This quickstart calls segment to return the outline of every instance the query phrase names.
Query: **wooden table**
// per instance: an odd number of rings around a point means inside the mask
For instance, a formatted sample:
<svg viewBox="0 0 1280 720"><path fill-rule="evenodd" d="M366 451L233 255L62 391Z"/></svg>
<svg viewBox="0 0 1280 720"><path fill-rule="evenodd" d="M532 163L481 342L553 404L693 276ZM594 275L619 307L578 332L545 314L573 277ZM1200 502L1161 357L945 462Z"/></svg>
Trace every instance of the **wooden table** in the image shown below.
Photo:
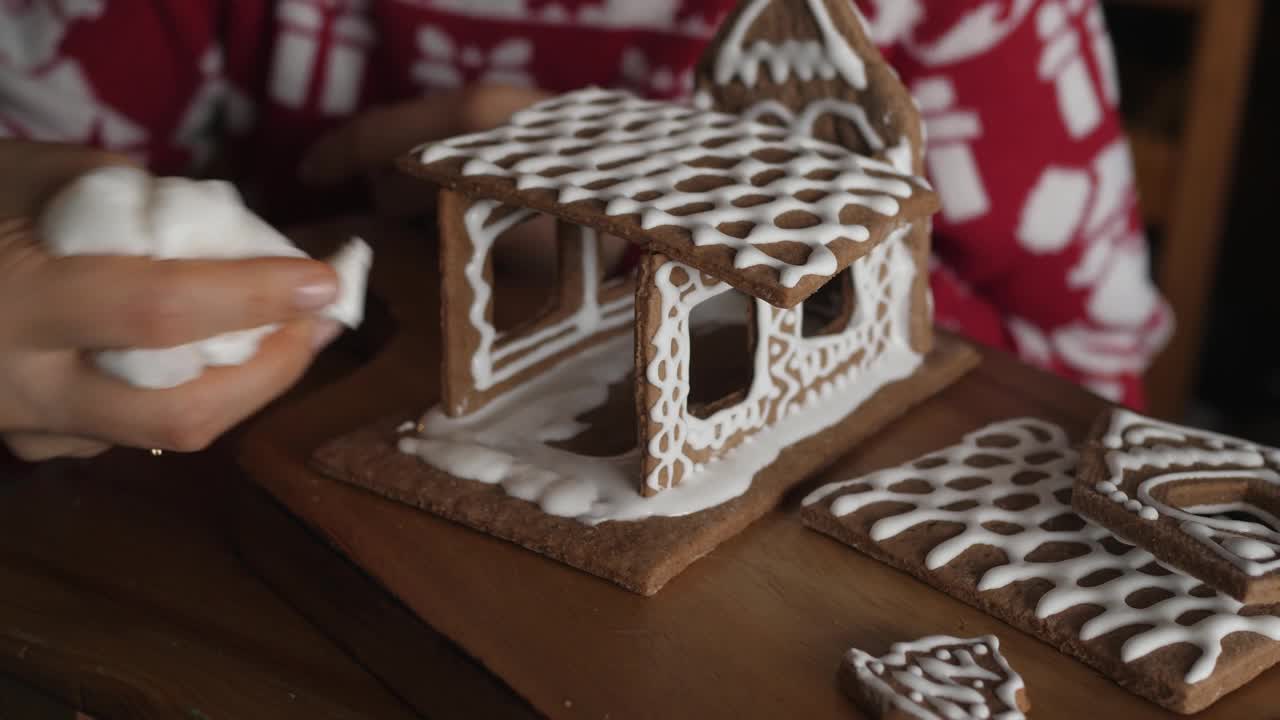
<svg viewBox="0 0 1280 720"><path fill-rule="evenodd" d="M521 699L274 505L236 469L228 456L236 437L208 452L188 457L118 451L97 460L0 469L0 670L100 717L272 718L533 717ZM586 603L624 601L640 619L664 603L715 590L715 576L775 561L742 555L753 543L813 541L805 564L854 563L873 591L862 608L846 601L847 614L815 618L815 629L796 642L839 645L855 637L886 644L928 617L933 629L963 633L998 632L1030 681L1038 718L1068 717L1085 705L1098 716L1161 717L1159 709L1128 694L1073 660L888 568L798 526L793 501L687 571L655 599L642 600L597 580L557 568L556 580L585 593ZM381 237L373 286L391 299L390 309L375 307L365 332L332 351L304 386L262 417L249 432L277 434L268 447L287 462L304 462L308 448L334 431L399 404L415 405L435 392L432 373L383 378L390 395L359 391L359 365L393 347L409 348L410 368L433 357L429 262L419 237ZM1035 413L1079 432L1103 403L1088 394L996 353L987 353L980 369L840 462L836 473L881 466L954 441L960 432L988 419ZM431 524L452 553L475 552L501 563L475 576L475 585L503 582L504 573L517 572L532 580L550 562L437 520L405 514L405 521ZM732 692L737 707L782 707L786 697L755 698L751 689L692 686L683 689L694 707L711 707ZM1215 707L1206 717L1235 717L1280 685L1275 670ZM799 611L826 603L823 578L817 574L802 588L774 587L775 600ZM325 512L334 513L333 498L348 498L352 515L383 513L367 503L384 501L350 488L325 487ZM611 687L575 689L580 709L611 695ZM530 667L515 680L527 690L550 673L546 667ZM852 707L824 698L828 715L855 717ZM829 682L838 657L806 670ZM738 650L751 645L746 634L722 640ZM662 638L634 636L637 646L658 646ZM354 536L329 534L330 542L351 543ZM394 530L369 528L369 537Z"/></svg>

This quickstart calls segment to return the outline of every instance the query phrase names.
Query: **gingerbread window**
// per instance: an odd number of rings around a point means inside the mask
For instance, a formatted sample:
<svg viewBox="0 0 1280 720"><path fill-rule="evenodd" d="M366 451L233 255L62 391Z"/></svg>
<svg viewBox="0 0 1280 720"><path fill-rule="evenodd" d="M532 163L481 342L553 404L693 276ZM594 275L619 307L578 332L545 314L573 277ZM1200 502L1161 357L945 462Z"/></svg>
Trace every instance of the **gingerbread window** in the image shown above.
<svg viewBox="0 0 1280 720"><path fill-rule="evenodd" d="M505 235L523 224L538 221L539 212L483 199L475 200L444 192L440 207L441 223L452 229L442 247L445 355L444 405L456 416L480 409L493 399L588 344L610 334L629 330L632 318L633 288L626 278L606 278L600 259L600 241L597 231L555 219L556 267L550 289L529 308L495 314L493 284L493 248Z"/></svg>
<svg viewBox="0 0 1280 720"><path fill-rule="evenodd" d="M856 303L855 290L851 269L846 269L806 300L803 305L802 324L801 332L804 337L812 337L840 333L847 329L852 321Z"/></svg>

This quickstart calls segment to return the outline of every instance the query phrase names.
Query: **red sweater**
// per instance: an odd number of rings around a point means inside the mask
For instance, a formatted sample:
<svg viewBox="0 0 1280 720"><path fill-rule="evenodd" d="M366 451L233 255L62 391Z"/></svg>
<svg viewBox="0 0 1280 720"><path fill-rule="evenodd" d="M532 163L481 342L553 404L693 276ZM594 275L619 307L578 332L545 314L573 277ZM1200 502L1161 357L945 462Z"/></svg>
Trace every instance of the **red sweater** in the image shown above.
<svg viewBox="0 0 1280 720"><path fill-rule="evenodd" d="M587 85L623 86L653 97L679 97L690 91L692 66L733 0L152 0L0 0L0 135L85 143L136 154L161 173L193 173L224 143L242 163L236 172L272 189L276 198L301 198L292 171L301 153L321 133L363 108L483 80L563 91ZM874 38L915 95L927 119L929 176L942 197L931 277L939 323L1075 380L1112 399L1142 405L1140 375L1171 332L1172 316L1150 281L1129 152L1117 113L1118 92L1111 46L1096 0L857 0Z"/></svg>

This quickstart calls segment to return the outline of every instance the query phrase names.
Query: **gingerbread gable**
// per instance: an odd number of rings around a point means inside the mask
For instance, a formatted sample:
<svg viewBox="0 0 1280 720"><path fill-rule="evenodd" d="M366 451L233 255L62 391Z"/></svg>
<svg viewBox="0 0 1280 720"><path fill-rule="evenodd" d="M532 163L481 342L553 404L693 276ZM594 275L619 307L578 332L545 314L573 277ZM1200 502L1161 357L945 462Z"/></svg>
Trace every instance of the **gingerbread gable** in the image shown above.
<svg viewBox="0 0 1280 720"><path fill-rule="evenodd" d="M407 171L468 195L544 212L597 231L614 234L666 255L778 307L792 308L896 231L938 210L937 198L924 180L897 172L891 165L810 137L793 135L737 116L637 98L627 93L592 88L562 95L515 114L508 125L489 131L453 138L421 147L402 163Z"/></svg>
<svg viewBox="0 0 1280 720"><path fill-rule="evenodd" d="M746 0L725 20L697 70L698 105L786 127L793 134L811 136L890 163L902 172L923 174L924 139L919 114L908 91L868 37L850 0Z"/></svg>

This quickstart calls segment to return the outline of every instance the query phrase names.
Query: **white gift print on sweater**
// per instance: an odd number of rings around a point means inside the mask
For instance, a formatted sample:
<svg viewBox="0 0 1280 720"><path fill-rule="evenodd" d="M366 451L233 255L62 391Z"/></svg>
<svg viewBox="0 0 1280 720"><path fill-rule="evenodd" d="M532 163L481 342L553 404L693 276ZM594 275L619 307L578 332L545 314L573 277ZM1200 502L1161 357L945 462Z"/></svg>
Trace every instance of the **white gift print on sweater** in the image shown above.
<svg viewBox="0 0 1280 720"><path fill-rule="evenodd" d="M1092 319L1106 325L1131 326L1145 322L1160 303L1148 276L1148 257L1140 230L1134 227L1132 217L1137 201L1132 164L1127 143L1118 138L1095 156L1089 168L1047 167L1028 195L1016 233L1021 245L1035 255L1061 252L1077 241L1085 243L1082 255L1067 277L1068 286L1074 288L1093 288L1087 309Z"/></svg>
<svg viewBox="0 0 1280 720"><path fill-rule="evenodd" d="M101 16L105 9L105 0L58 0L15 2L10 1L0 2L0 65L32 71L43 67L54 61L70 24L78 19L93 19Z"/></svg>
<svg viewBox="0 0 1280 720"><path fill-rule="evenodd" d="M487 51L475 45L458 46L442 28L434 25L423 25L417 32L418 47L421 57L412 67L412 78L425 89L457 89L468 82L489 82L531 88L535 82L527 70L534 54L532 42L526 38L516 37L504 39Z"/></svg>
<svg viewBox="0 0 1280 720"><path fill-rule="evenodd" d="M368 54L376 39L372 25L365 15L368 0L347 0L338 4L339 12L330 22L326 22L326 10L335 4L326 0L285 0L276 7L280 28L270 79L270 97L285 107L297 109L314 106L326 115L346 115L354 111L358 102ZM312 81L319 72L323 82L317 103L311 92Z"/></svg>
<svg viewBox="0 0 1280 720"><path fill-rule="evenodd" d="M147 138L146 130L121 113L100 102L87 81L79 64L71 60L64 60L41 72L30 76L19 73L10 73L0 66L0 136L43 141L88 144L126 153L141 152Z"/></svg>
<svg viewBox="0 0 1280 720"><path fill-rule="evenodd" d="M680 0L603 0L599 5L583 5L578 12L578 20L585 24L630 27L650 29L669 29L676 26L676 18L680 5Z"/></svg>
<svg viewBox="0 0 1280 720"><path fill-rule="evenodd" d="M925 122L929 145L925 160L929 176L940 196L943 216L950 222L959 223L979 218L987 214L990 208L990 200L983 182L972 145L983 133L979 112L956 108L956 93L952 80L944 75L919 79L911 88Z"/></svg>
<svg viewBox="0 0 1280 720"><path fill-rule="evenodd" d="M1114 107L1118 102L1119 94L1113 49L1107 35L1100 8L1093 5L1086 20L1089 30L1091 51L1100 70L1101 99L1082 49L1082 32L1071 26L1075 18L1082 14L1089 5L1088 0L1047 0L1036 13L1037 34L1045 42L1038 66L1038 73L1042 80L1055 84L1060 114L1068 133L1074 138L1083 138L1097 128L1104 118L1103 101Z"/></svg>
<svg viewBox="0 0 1280 720"><path fill-rule="evenodd" d="M856 3L852 6L862 22L868 36L875 45L884 47L894 44L905 38L925 15L920 0L870 0L869 4L873 9L868 13L862 11Z"/></svg>
<svg viewBox="0 0 1280 720"><path fill-rule="evenodd" d="M669 66L661 65L650 66L648 58L640 48L630 47L622 52L620 68L622 78L627 86L643 96L665 98L684 97L691 93L693 85L693 70L692 66L676 75Z"/></svg>
<svg viewBox="0 0 1280 720"><path fill-rule="evenodd" d="M129 153L141 150L147 137L146 130L118 111L100 102L77 60L57 57L69 27L76 21L96 19L105 11L105 0L50 0L46 2L0 2L0 136L35 140L96 144L109 149Z"/></svg>
<svg viewBox="0 0 1280 720"><path fill-rule="evenodd" d="M433 0L427 3L432 8L474 17L485 17L518 20L527 18L529 13L524 0ZM422 0L407 0L408 4L422 4Z"/></svg>
<svg viewBox="0 0 1280 720"><path fill-rule="evenodd" d="M971 10L931 41L917 40L911 32L903 38L903 44L908 53L917 60L928 66L950 65L982 55L999 45L1019 27L1037 0L990 0Z"/></svg>
<svg viewBox="0 0 1280 720"><path fill-rule="evenodd" d="M1040 254L1059 252L1066 248L1082 229L1091 237L1109 238L1128 229L1128 213L1136 202L1133 171L1127 144L1122 138L1104 147L1092 161L1092 168L1070 167L1051 165L1045 169L1028 194L1016 233L1022 246L1033 253ZM1089 259L1088 252L1079 272L1073 271L1072 284L1077 287L1087 286L1097 276L1096 267L1100 265L1097 259Z"/></svg>

